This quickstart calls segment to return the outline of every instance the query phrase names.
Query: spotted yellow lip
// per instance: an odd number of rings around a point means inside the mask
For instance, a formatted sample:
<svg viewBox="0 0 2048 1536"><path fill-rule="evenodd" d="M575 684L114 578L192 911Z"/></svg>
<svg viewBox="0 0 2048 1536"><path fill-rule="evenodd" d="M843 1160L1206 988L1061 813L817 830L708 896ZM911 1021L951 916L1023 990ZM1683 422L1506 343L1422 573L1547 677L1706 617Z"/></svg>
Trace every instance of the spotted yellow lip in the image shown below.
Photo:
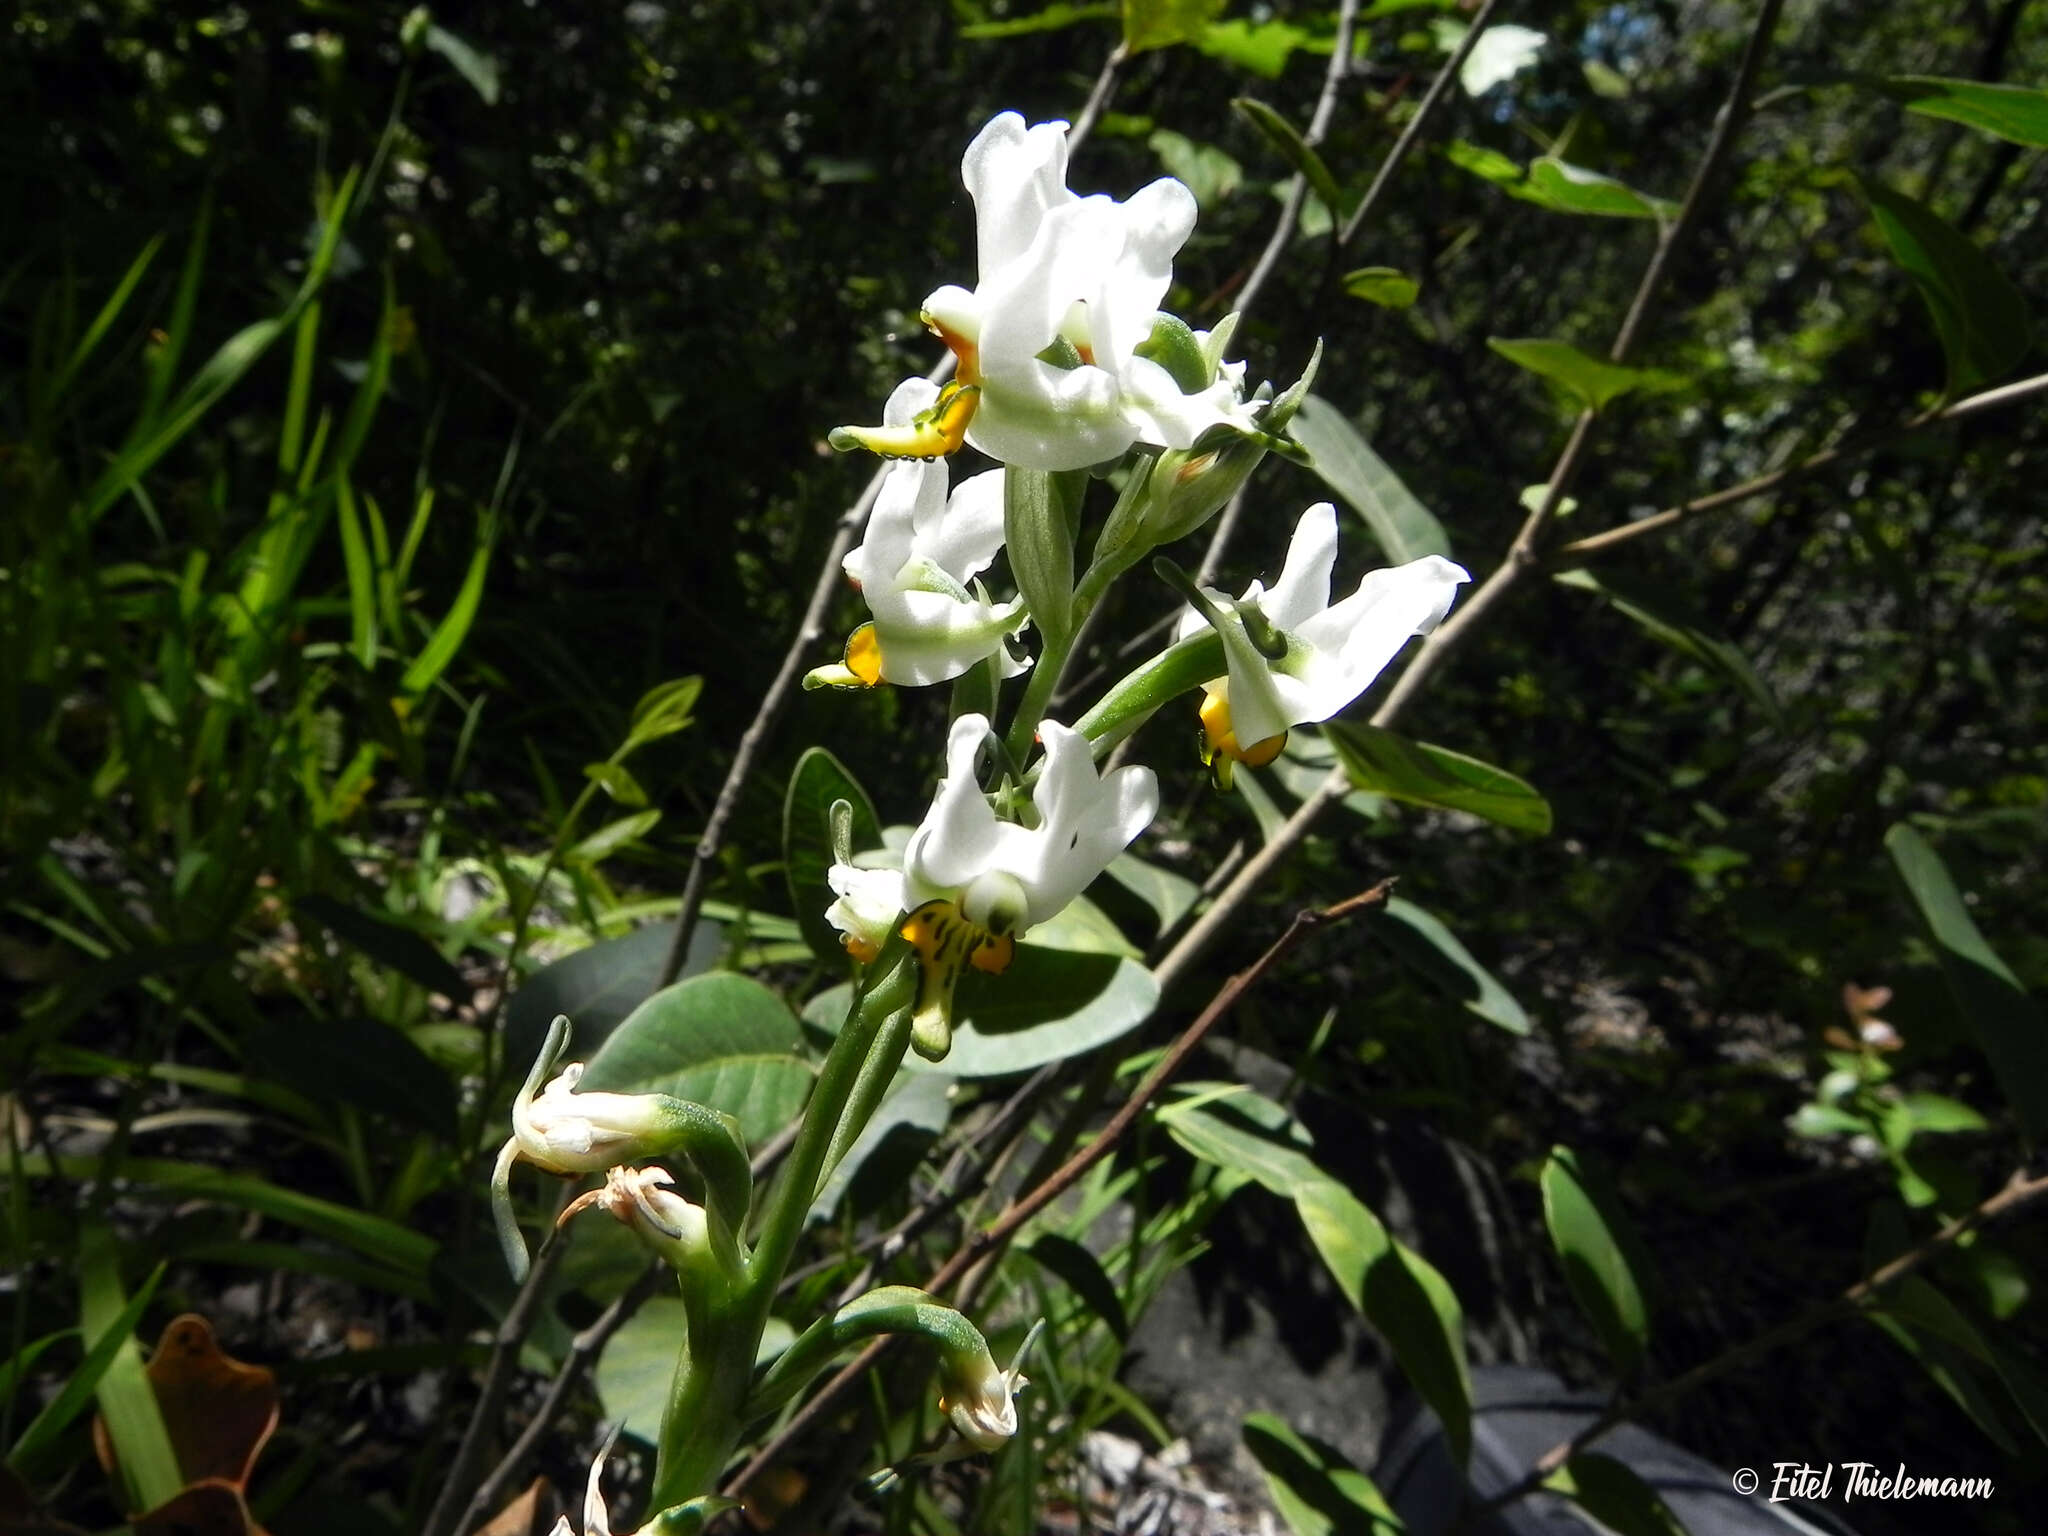
<svg viewBox="0 0 2048 1536"><path fill-rule="evenodd" d="M966 965L990 975L1004 973L1014 958L1015 942L1012 936L995 934L966 919L953 901L939 899L924 904L907 915L900 931L920 959L920 987L913 1019L912 1042L920 1053L936 1061L950 1046L955 989Z"/></svg>

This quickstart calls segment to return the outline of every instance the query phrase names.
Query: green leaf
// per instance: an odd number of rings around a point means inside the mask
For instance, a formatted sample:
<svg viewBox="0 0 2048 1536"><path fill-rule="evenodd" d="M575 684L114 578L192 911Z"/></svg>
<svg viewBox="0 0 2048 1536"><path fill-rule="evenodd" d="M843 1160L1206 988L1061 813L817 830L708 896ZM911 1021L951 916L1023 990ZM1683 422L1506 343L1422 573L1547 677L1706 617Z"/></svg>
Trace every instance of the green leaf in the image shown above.
<svg viewBox="0 0 2048 1536"><path fill-rule="evenodd" d="M505 1050L514 1080L524 1076L557 1013L571 1018L582 1050L594 1050L630 1012L656 990L674 931L672 923L654 923L617 939L599 942L554 961L525 979L515 990L507 1006ZM678 977L690 977L717 963L725 945L719 924L700 917Z"/></svg>
<svg viewBox="0 0 2048 1536"><path fill-rule="evenodd" d="M165 1265L159 1262L134 1295L97 1332L87 1323L85 1331L94 1341L81 1362L54 1398L44 1405L7 1453L6 1465L29 1481L40 1481L59 1470L52 1464L61 1450L60 1435L90 1403L119 1352L136 1350L134 1333L165 1272Z"/></svg>
<svg viewBox="0 0 2048 1536"><path fill-rule="evenodd" d="M1556 582L1599 595L1654 638L1728 679L1752 702L1774 728L1783 729L1783 713L1772 691L1736 645L1714 634L1668 590L1651 591L1647 586L1608 570L1597 574L1584 568L1556 573Z"/></svg>
<svg viewBox="0 0 2048 1536"><path fill-rule="evenodd" d="M623 755L646 743L683 730L693 722L693 711L701 692L703 681L701 676L694 675L670 680L647 691L637 702L633 710L627 739L619 755Z"/></svg>
<svg viewBox="0 0 2048 1536"><path fill-rule="evenodd" d="M1034 946L1050 949L1141 959L1143 951L1125 936L1110 917L1087 896L1077 897L1057 914L1031 929L1031 941Z"/></svg>
<svg viewBox="0 0 2048 1536"><path fill-rule="evenodd" d="M1429 554L1450 555L1450 542L1440 522L1419 502L1340 411L1313 393L1304 399L1290 426L1293 437L1311 454L1317 474L1363 519L1391 563L1405 563Z"/></svg>
<svg viewBox="0 0 2048 1536"><path fill-rule="evenodd" d="M1279 79L1292 52L1310 43L1311 32L1291 22L1278 19L1259 22L1236 18L1210 24L1194 42L1203 54L1236 65L1268 79Z"/></svg>
<svg viewBox="0 0 2048 1536"><path fill-rule="evenodd" d="M1939 1336L1911 1326L1885 1311L1868 1311L1865 1316L1903 1348L2002 1451L2011 1457L2018 1454L2017 1442L1970 1352Z"/></svg>
<svg viewBox="0 0 2048 1536"><path fill-rule="evenodd" d="M1419 295L1420 287L1418 280L1394 268L1383 266L1370 266L1352 270L1343 277L1343 286L1348 294L1383 307L1399 310L1411 307Z"/></svg>
<svg viewBox="0 0 2048 1536"><path fill-rule="evenodd" d="M952 1116L956 1079L941 1071L900 1073L857 1138L827 1176L810 1211L810 1220L830 1220L847 1194L863 1166L898 1132L910 1132L926 1144L944 1131Z"/></svg>
<svg viewBox="0 0 2048 1536"><path fill-rule="evenodd" d="M687 1326L684 1303L676 1296L658 1296L645 1303L618 1328L602 1350L593 1374L605 1418L645 1444L656 1444ZM794 1339L794 1329L780 1319L770 1318L755 1353L757 1366L782 1353Z"/></svg>
<svg viewBox="0 0 2048 1536"><path fill-rule="evenodd" d="M375 1018L360 1017L309 1027L303 1020L270 1017L259 1020L246 1038L248 1071L294 1090L316 1103L341 1101L454 1144L458 1134L458 1104L455 1086L448 1073L403 1032Z"/></svg>
<svg viewBox="0 0 2048 1536"><path fill-rule="evenodd" d="M914 1056L907 1061L910 1070L932 1070L963 1078L1008 1076L1081 1054L1128 1034L1150 1016L1158 997L1157 985L1148 969L1127 958L1046 948L1028 942L1018 945L1010 968L999 977L971 971L961 979L955 999L955 1031L951 1050L943 1061L928 1066ZM851 988L843 985L818 994L804 1007L804 1021L829 1034L837 1032L850 1004Z"/></svg>
<svg viewBox="0 0 2048 1536"><path fill-rule="evenodd" d="M1484 1020L1517 1035L1529 1034L1532 1025L1520 1004L1435 916L1401 897L1391 897L1368 928L1372 936L1438 989Z"/></svg>
<svg viewBox="0 0 2048 1536"><path fill-rule="evenodd" d="M410 663L400 679L399 692L407 698L418 699L437 681L460 649L480 606L494 542L488 525L480 533L456 599L419 654Z"/></svg>
<svg viewBox="0 0 2048 1536"><path fill-rule="evenodd" d="M1243 171L1238 162L1222 150L1210 144L1196 142L1172 130L1162 128L1154 131L1147 140L1148 147L1157 155L1166 171L1189 188L1201 210L1209 211L1236 191L1243 181Z"/></svg>
<svg viewBox="0 0 2048 1536"><path fill-rule="evenodd" d="M1189 911L1200 896L1200 888L1191 880L1174 872L1146 862L1127 852L1112 861L1107 870L1109 876L1149 906L1157 918L1160 931L1169 930Z"/></svg>
<svg viewBox="0 0 2048 1536"><path fill-rule="evenodd" d="M418 931L317 892L295 896L291 904L295 915L319 923L342 942L357 949L376 962L455 1002L466 1001L471 991L458 970Z"/></svg>
<svg viewBox="0 0 2048 1536"><path fill-rule="evenodd" d="M1120 1342L1126 1341L1129 1333L1129 1322L1119 1293L1098 1259L1083 1245L1058 1233L1045 1233L1032 1242L1025 1251L1034 1261L1068 1286Z"/></svg>
<svg viewBox="0 0 2048 1536"><path fill-rule="evenodd" d="M640 839L660 821L662 814L659 810L650 809L610 822L563 851L562 862L571 865L596 865Z"/></svg>
<svg viewBox="0 0 2048 1536"><path fill-rule="evenodd" d="M1489 337L1486 344L1496 353L1556 385L1581 404L1597 411L1618 397L1639 389L1662 391L1684 387L1689 381L1682 375L1663 370L1626 367L1596 358L1565 342L1541 338L1515 339Z"/></svg>
<svg viewBox="0 0 2048 1536"><path fill-rule="evenodd" d="M621 763L613 761L587 763L582 770L586 778L599 785L614 802L632 808L642 808L648 805L648 796L633 774Z"/></svg>
<svg viewBox="0 0 2048 1536"><path fill-rule="evenodd" d="M972 40L992 40L1062 29L1081 22L1116 18L1119 10L1116 0L1101 0L1097 3L1068 3L1064 0L1057 2L1027 16L993 21L974 22L959 28L959 37Z"/></svg>
<svg viewBox="0 0 2048 1536"><path fill-rule="evenodd" d="M1530 199L1554 211L1589 216L1654 219L1667 219L1676 214L1676 206L1669 201L1642 194L1615 179L1549 156L1533 162L1528 169L1528 192Z"/></svg>
<svg viewBox="0 0 2048 1536"><path fill-rule="evenodd" d="M1224 7L1224 0L1121 0L1123 35L1126 49L1131 55L1198 39Z"/></svg>
<svg viewBox="0 0 2048 1536"><path fill-rule="evenodd" d="M823 916L833 897L826 876L835 859L828 821L831 804L842 799L852 808L850 848L856 853L881 847L880 823L869 796L847 768L827 749L814 745L800 757L790 779L784 802L782 832L784 870L793 911L805 941L822 961L842 962L845 954L838 931Z"/></svg>
<svg viewBox="0 0 2048 1536"><path fill-rule="evenodd" d="M1913 1134L1934 1133L1974 1132L1989 1129L1985 1117L1972 1107L1952 1098L1929 1092L1908 1092L1901 1097L1900 1105Z"/></svg>
<svg viewBox="0 0 2048 1536"><path fill-rule="evenodd" d="M1918 832L1902 821L1886 832L1885 845L1904 888L1934 945L1959 1013L1974 1028L1999 1083L2029 1137L2039 1139L2048 1128L2048 1022L2011 970L1983 939L1944 863Z"/></svg>
<svg viewBox="0 0 2048 1536"><path fill-rule="evenodd" d="M1859 180L1879 230L1897 263L1904 269L1927 305L1947 361L1946 398L1952 399L2007 375L2031 348L2031 324L2026 300L1975 244L1924 205L1876 181Z"/></svg>
<svg viewBox="0 0 2048 1536"><path fill-rule="evenodd" d="M2020 145L2048 148L2048 90L2029 86L1940 77L1907 75L1887 77L1880 87L1913 112L1961 123Z"/></svg>
<svg viewBox="0 0 2048 1536"><path fill-rule="evenodd" d="M1647 1260L1604 1170L1564 1146L1553 1147L1540 1175L1545 1222L1572 1293L1619 1370L1627 1373L1638 1365L1649 1340L1649 1314L1643 1277L1648 1271Z"/></svg>
<svg viewBox="0 0 2048 1536"><path fill-rule="evenodd" d="M1370 1478L1325 1441L1297 1432L1273 1414L1255 1413L1243 1420L1243 1442L1261 1468L1277 1510L1294 1536L1405 1536L1406 1528Z"/></svg>
<svg viewBox="0 0 2048 1536"><path fill-rule="evenodd" d="M496 106L499 94L499 73L495 60L439 25L429 25L425 37L426 47L442 56L470 85L487 106Z"/></svg>
<svg viewBox="0 0 2048 1536"><path fill-rule="evenodd" d="M795 1017L777 995L753 980L730 972L714 972L683 980L651 996L613 1030L589 1060L579 1088L586 1091L664 1093L734 1115L750 1145L762 1142L794 1120L809 1093L813 1073L801 1056L801 1030Z"/></svg>
<svg viewBox="0 0 2048 1536"><path fill-rule="evenodd" d="M1618 1536L1686 1536L1686 1531L1656 1492L1632 1469L1624 1463L1600 1452L1581 1452L1544 1480L1544 1487L1571 1498L1606 1529Z"/></svg>
<svg viewBox="0 0 2048 1536"><path fill-rule="evenodd" d="M1063 646L1072 629L1073 566L1079 495L1086 477L1078 487L1068 475L1011 466L1004 475L1004 536L1013 575L1049 650Z"/></svg>
<svg viewBox="0 0 2048 1536"><path fill-rule="evenodd" d="M1334 177L1316 151L1287 119L1268 105L1254 98L1240 97L1232 99L1231 106L1265 137L1330 210L1344 207L1345 199Z"/></svg>
<svg viewBox="0 0 2048 1536"><path fill-rule="evenodd" d="M1815 1139L1864 1133L1870 1129L1864 1120L1833 1106L1811 1102L1801 1106L1789 1120L1790 1128L1798 1135Z"/></svg>
<svg viewBox="0 0 2048 1536"><path fill-rule="evenodd" d="M1329 721L1322 728L1353 783L1361 789L1411 803L1476 815L1512 830L1544 835L1552 829L1552 811L1544 797L1518 777L1471 757L1429 744L1412 741L1394 732L1362 722Z"/></svg>

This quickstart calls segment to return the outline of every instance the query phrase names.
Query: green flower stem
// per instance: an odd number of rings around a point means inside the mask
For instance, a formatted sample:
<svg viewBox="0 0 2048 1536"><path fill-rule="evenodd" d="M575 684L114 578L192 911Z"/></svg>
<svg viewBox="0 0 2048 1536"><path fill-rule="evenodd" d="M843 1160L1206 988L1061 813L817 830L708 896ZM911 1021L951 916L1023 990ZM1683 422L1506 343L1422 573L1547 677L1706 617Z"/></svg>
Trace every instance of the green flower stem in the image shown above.
<svg viewBox="0 0 2048 1536"><path fill-rule="evenodd" d="M900 1067L915 1017L915 988L908 1002L888 1014L861 1065L820 1170L817 1182L821 1187L871 1121Z"/></svg>
<svg viewBox="0 0 2048 1536"><path fill-rule="evenodd" d="M1174 698L1226 673L1222 638L1213 630L1206 630L1169 648L1116 682L1091 709L1076 722L1074 727L1089 739L1098 758L1144 723L1157 709Z"/></svg>
<svg viewBox="0 0 2048 1536"><path fill-rule="evenodd" d="M1077 593L1074 622L1065 636L1045 636L1045 645L1027 679L1025 690L1013 716L1004 744L1014 762L1021 763L1028 759L1043 712L1066 667L1082 616Z"/></svg>
<svg viewBox="0 0 2048 1536"><path fill-rule="evenodd" d="M749 1424L777 1410L811 1382L841 1350L884 1334L914 1334L933 1342L952 1360L965 1359L985 1368L984 1375L997 1373L983 1336L966 1318L925 1291L905 1286L890 1286L868 1293L811 1326L771 1364L747 1398L742 1416Z"/></svg>
<svg viewBox="0 0 2048 1536"><path fill-rule="evenodd" d="M712 1490L731 1457L743 1426L739 1410L746 1396L765 1313L749 1295L712 1290L679 1273L687 1318L661 1428L661 1440L650 1505L664 1510Z"/></svg>

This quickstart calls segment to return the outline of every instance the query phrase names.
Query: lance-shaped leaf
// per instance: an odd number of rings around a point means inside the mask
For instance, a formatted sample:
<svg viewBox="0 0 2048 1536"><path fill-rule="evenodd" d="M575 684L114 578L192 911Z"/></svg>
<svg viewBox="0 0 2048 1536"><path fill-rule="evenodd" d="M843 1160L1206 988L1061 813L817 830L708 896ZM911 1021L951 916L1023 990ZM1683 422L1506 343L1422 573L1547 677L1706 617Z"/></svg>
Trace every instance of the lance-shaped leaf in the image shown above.
<svg viewBox="0 0 2048 1536"><path fill-rule="evenodd" d="M1519 1036L1530 1033L1531 1023L1518 1001L1463 945L1437 917L1403 898L1393 897L1383 905L1382 920L1371 925L1372 936L1439 990L1484 1020Z"/></svg>
<svg viewBox="0 0 2048 1536"><path fill-rule="evenodd" d="M1339 211L1345 206L1345 199L1334 177L1317 152L1284 116L1257 98L1238 97L1230 104L1273 145L1329 209Z"/></svg>
<svg viewBox="0 0 2048 1536"><path fill-rule="evenodd" d="M1546 1226L1574 1296L1619 1369L1626 1371L1638 1364L1649 1339L1649 1313L1643 1276L1648 1273L1647 1260L1604 1172L1564 1146L1553 1148L1540 1176Z"/></svg>
<svg viewBox="0 0 2048 1536"><path fill-rule="evenodd" d="M1086 474L1023 469L1011 465L1004 475L1004 538L1013 575L1048 648L1060 647L1071 632L1074 583L1074 550L1080 498L1086 484Z"/></svg>
<svg viewBox="0 0 2048 1536"><path fill-rule="evenodd" d="M1346 274L1342 280L1345 291L1351 295L1382 307L1399 310L1411 307L1419 296L1420 284L1416 279L1390 266L1369 266L1356 269Z"/></svg>
<svg viewBox="0 0 2048 1536"><path fill-rule="evenodd" d="M1646 586L1610 571L1597 574L1584 568L1560 572L1554 578L1559 584L1598 594L1656 639L1729 679L1752 701L1774 727L1782 727L1784 717L1774 694L1738 647L1708 630L1704 622L1683 608L1670 593L1652 591Z"/></svg>
<svg viewBox="0 0 2048 1536"><path fill-rule="evenodd" d="M1489 337L1486 344L1497 354L1552 383L1582 405L1597 411L1618 397L1637 390L1666 391L1684 387L1688 381L1681 375L1665 370L1628 367L1597 358L1568 343L1546 338L1516 339Z"/></svg>
<svg viewBox="0 0 2048 1536"><path fill-rule="evenodd" d="M1273 1414L1255 1413L1244 1419L1241 1438L1263 1472L1276 1507L1294 1536L1403 1536L1407 1528L1371 1479L1328 1443L1295 1430Z"/></svg>
<svg viewBox="0 0 2048 1536"><path fill-rule="evenodd" d="M1304 398L1289 430L1312 457L1317 474L1362 518L1392 564L1400 564L1432 554L1450 556L1450 543L1442 525L1371 448L1343 413L1316 395Z"/></svg>
<svg viewBox="0 0 2048 1536"><path fill-rule="evenodd" d="M1552 810L1542 795L1517 776L1466 755L1426 743L1415 742L1392 731L1362 722L1330 721L1322 729L1352 781L1358 788L1415 804L1469 813L1514 830L1542 835L1552 830Z"/></svg>
<svg viewBox="0 0 2048 1536"><path fill-rule="evenodd" d="M2031 322L2025 299L1973 242L1919 202L1876 181L1860 181L1877 227L1896 261L1913 282L1930 313L1947 361L1946 397L1951 399L2006 375L2026 355L2031 345Z"/></svg>
<svg viewBox="0 0 2048 1536"><path fill-rule="evenodd" d="M1941 77L1904 75L1885 78L1879 88L1905 106L1908 111L1961 123L2019 145L2048 148L2048 90L2030 86Z"/></svg>
<svg viewBox="0 0 2048 1536"><path fill-rule="evenodd" d="M1935 948L1960 1015L1974 1028L2000 1085L2029 1136L2039 1138L2048 1130L2048 1021L2010 969L1984 939L1942 860L1916 830L1902 821L1889 829L1884 842L1898 875Z"/></svg>

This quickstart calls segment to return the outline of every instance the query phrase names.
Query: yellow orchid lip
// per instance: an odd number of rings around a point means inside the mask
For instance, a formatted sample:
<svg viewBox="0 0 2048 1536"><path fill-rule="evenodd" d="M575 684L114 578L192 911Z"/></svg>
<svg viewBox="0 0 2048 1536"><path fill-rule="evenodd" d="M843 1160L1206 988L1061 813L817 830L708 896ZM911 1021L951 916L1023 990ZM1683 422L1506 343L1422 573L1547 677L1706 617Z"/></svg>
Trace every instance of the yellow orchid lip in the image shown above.
<svg viewBox="0 0 2048 1536"><path fill-rule="evenodd" d="M980 386L963 378L954 379L941 389L933 405L915 416L907 426L837 427L827 437L832 447L842 452L861 447L886 459L914 459L928 461L952 455L962 447L979 402ZM963 377L969 370L964 362L959 369Z"/></svg>
<svg viewBox="0 0 2048 1536"><path fill-rule="evenodd" d="M1202 728L1200 756L1219 789L1228 790L1231 786L1233 765L1239 763L1253 768L1267 766L1279 756L1288 739L1285 731L1241 747L1236 738L1230 712L1227 692L1219 688L1206 696L1199 712Z"/></svg>
<svg viewBox="0 0 2048 1536"><path fill-rule="evenodd" d="M807 690L820 687L873 688L882 682L882 651L874 625L871 621L858 626L848 638L841 662L817 666L804 676L803 685Z"/></svg>
<svg viewBox="0 0 2048 1536"><path fill-rule="evenodd" d="M950 1047L955 989L966 965L990 975L1003 973L1014 959L1015 941L1010 935L996 935L965 918L952 900L940 899L926 902L908 914L899 931L919 957L921 975L912 1033L912 1045L931 1060L941 1059Z"/></svg>

